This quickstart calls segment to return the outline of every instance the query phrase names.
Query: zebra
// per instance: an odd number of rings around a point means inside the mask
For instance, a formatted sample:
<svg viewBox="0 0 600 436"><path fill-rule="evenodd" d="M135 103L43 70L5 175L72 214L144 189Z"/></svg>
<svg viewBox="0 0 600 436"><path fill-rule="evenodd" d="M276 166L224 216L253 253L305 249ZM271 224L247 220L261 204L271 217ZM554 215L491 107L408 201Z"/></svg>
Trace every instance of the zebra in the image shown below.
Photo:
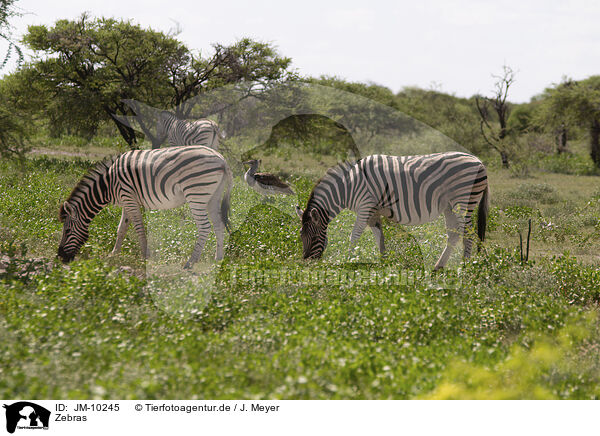
<svg viewBox="0 0 600 436"><path fill-rule="evenodd" d="M142 218L141 207L149 209L170 209L188 203L199 234L196 244L185 268L190 268L200 258L212 222L217 242L215 258L220 261L223 257L224 229L230 230L229 223L230 196L232 185L232 173L225 159L215 150L202 146L185 146L151 150L134 150L97 164L75 187L70 196L60 207L59 218L63 225L62 237L58 250L58 256L66 263L71 261L88 238L88 230L90 222L106 204L112 203L122 207L123 213L118 227L116 243L111 254L116 254L120 251L123 240L131 220L139 238L142 256L148 258L149 252Z"/></svg>
<svg viewBox="0 0 600 436"><path fill-rule="evenodd" d="M479 205L478 220L478 235L480 240L484 241L489 207L489 189L486 168L477 157L459 151L417 156L398 156L372 155L351 163L344 163L330 169L314 187L304 211L296 205L296 210L301 220L301 237L303 245L303 257L307 259L320 258L327 245L327 227L331 220L343 209L350 209L357 214L350 240L350 251L358 240L367 225L371 228L380 252L384 253L385 249L381 221L381 215L405 225L417 225L432 221L444 213L448 238L446 246L435 266L435 270L445 267L451 252L463 234L464 257L469 258L473 242L467 235L474 209Z"/></svg>
<svg viewBox="0 0 600 436"><path fill-rule="evenodd" d="M167 139L170 146L196 145L201 145L218 150L220 133L217 123L209 119L202 119L193 121L179 120L175 115L168 111L163 111L158 114L157 127L156 143L161 144Z"/></svg>

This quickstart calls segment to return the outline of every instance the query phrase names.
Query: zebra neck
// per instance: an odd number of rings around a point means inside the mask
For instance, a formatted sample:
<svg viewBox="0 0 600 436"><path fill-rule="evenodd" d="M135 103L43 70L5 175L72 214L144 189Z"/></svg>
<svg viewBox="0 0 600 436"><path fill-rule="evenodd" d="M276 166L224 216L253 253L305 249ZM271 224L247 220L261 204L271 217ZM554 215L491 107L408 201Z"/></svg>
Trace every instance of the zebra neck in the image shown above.
<svg viewBox="0 0 600 436"><path fill-rule="evenodd" d="M341 210L346 208L345 202L341 199L338 191L331 192L329 191L324 191L322 192L315 192L314 196L312 200L313 207L321 209L323 215L327 217L329 222L342 211Z"/></svg>
<svg viewBox="0 0 600 436"><path fill-rule="evenodd" d="M344 163L335 168L330 169L313 190L310 202L320 206L328 215L330 220L339 214L341 210L349 208L349 201L351 197L350 192L351 181L350 176L351 165Z"/></svg>
<svg viewBox="0 0 600 436"><path fill-rule="evenodd" d="M114 196L112 192L110 181L108 173L105 173L90 183L87 190L78 195L80 211L85 218L85 221L89 222L107 205L112 202Z"/></svg>

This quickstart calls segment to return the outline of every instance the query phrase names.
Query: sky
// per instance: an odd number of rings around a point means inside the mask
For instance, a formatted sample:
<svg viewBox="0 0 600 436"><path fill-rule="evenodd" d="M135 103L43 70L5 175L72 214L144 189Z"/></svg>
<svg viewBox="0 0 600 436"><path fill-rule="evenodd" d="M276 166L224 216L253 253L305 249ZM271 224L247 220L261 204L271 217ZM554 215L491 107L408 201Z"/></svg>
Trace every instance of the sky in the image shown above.
<svg viewBox="0 0 600 436"><path fill-rule="evenodd" d="M565 77L578 80L600 73L600 2L596 0L542 0L498 1L476 0L354 1L303 0L299 1L201 1L195 0L163 1L65 0L18 0L16 4L25 15L11 19L14 37L20 38L31 24L51 25L58 19L75 19L85 11L93 15L129 19L143 26L166 32L177 27L182 31L178 37L190 48L209 55L213 43L229 44L245 36L275 45L281 55L291 58L295 69L302 75L312 76L329 75L352 81L370 82L385 86L396 92L410 86L439 90L461 97L491 93L495 80L492 75L501 73L504 64L516 71L516 80L510 90L509 101L524 102ZM5 73L15 68L12 63L0 72ZM0 54L6 51L0 43Z"/></svg>

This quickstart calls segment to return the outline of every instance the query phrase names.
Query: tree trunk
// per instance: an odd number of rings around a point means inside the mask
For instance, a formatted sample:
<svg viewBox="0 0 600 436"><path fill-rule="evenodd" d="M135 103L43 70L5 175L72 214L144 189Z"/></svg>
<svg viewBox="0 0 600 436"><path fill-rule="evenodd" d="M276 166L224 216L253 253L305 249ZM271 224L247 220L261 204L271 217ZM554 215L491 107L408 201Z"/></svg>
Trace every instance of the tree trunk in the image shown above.
<svg viewBox="0 0 600 436"><path fill-rule="evenodd" d="M562 124L557 134L556 140L557 146L557 153L560 154L567 151L567 130L565 126L563 125Z"/></svg>
<svg viewBox="0 0 600 436"><path fill-rule="evenodd" d="M113 118L113 120L117 127L121 135L125 140L129 146L132 151L138 148L137 144L137 140L135 135L135 131L131 128L122 124L122 123L117 120Z"/></svg>
<svg viewBox="0 0 600 436"><path fill-rule="evenodd" d="M597 167L600 167L600 121L596 119L592 123L590 131L590 135L591 141L590 140L591 150L591 156L593 160Z"/></svg>
<svg viewBox="0 0 600 436"><path fill-rule="evenodd" d="M498 136L498 138L500 141L504 139L507 135L506 121L502 119L499 120L500 124L500 130Z"/></svg>
<svg viewBox="0 0 600 436"><path fill-rule="evenodd" d="M118 130L121 135L125 140L129 146L131 150L137 149L137 141L135 133L135 130L130 127L125 125L113 116L113 112L108 107L104 107L105 110L109 115L115 124Z"/></svg>
<svg viewBox="0 0 600 436"><path fill-rule="evenodd" d="M159 142L155 134L156 126L156 115L153 109L134 100L127 100L126 103L136 116L136 120L146 139L152 143L152 149L160 148L162 142Z"/></svg>
<svg viewBox="0 0 600 436"><path fill-rule="evenodd" d="M509 165L508 154L504 151L500 151L500 152L502 163L503 168L509 169Z"/></svg>

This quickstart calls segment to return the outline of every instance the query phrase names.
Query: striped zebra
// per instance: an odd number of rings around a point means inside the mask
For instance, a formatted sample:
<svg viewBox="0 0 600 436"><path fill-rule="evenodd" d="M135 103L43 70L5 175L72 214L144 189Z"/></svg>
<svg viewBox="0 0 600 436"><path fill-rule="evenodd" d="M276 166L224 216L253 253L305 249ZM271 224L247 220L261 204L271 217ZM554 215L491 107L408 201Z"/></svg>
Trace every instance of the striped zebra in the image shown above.
<svg viewBox="0 0 600 436"><path fill-rule="evenodd" d="M161 145L166 139L171 146L195 145L201 145L218 150L220 134L218 124L209 119L202 119L193 121L179 120L175 115L168 111L163 111L158 115L157 126L157 135L156 142Z"/></svg>
<svg viewBox="0 0 600 436"><path fill-rule="evenodd" d="M123 210L117 233L117 238L112 254L118 253L129 225L131 221L139 237L142 256L148 257L149 253L142 217L141 207L148 209L170 209L188 203L199 233L193 252L185 267L190 268L199 258L210 230L212 221L217 242L216 259L220 260L223 256L224 228L229 229L228 221L232 174L224 158L215 150L202 146L186 146L144 151L138 150L128 152L110 160L100 163L76 185L69 198L60 208L59 217L63 225L63 232L57 255L65 262L71 261L88 238L88 229L91 221L103 207L110 203L121 206Z"/></svg>
<svg viewBox="0 0 600 436"><path fill-rule="evenodd" d="M467 235L474 209L479 205L478 222L478 237L484 241L489 204L489 189L486 169L480 160L469 154L458 152L449 152L406 157L379 155L368 156L352 164L346 163L330 169L314 188L304 211L295 207L302 222L301 234L304 258L319 258L327 246L327 225L343 209L350 209L357 214L350 241L350 250L368 225L371 229L382 255L385 249L380 216L384 216L402 224L417 225L432 221L443 213L445 218L448 237L447 244L435 266L436 270L444 267L459 238L463 235L464 257L469 258L473 242Z"/></svg>

